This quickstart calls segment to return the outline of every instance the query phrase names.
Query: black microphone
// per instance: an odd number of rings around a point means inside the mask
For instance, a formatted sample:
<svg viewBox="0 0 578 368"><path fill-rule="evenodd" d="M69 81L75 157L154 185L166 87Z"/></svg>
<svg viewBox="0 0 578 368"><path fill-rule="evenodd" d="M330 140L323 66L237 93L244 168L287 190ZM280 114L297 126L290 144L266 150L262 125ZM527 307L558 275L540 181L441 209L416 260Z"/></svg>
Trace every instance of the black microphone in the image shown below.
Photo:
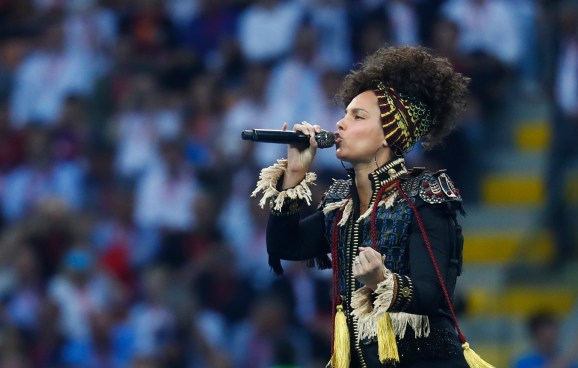
<svg viewBox="0 0 578 368"><path fill-rule="evenodd" d="M303 143L307 146L309 145L310 137L301 132L277 130L259 129L254 129L250 130L244 130L241 135L242 139L256 142L277 143L283 143L287 144L294 143ZM333 132L322 131L314 136L319 148L327 148L332 147L335 143L335 136Z"/></svg>

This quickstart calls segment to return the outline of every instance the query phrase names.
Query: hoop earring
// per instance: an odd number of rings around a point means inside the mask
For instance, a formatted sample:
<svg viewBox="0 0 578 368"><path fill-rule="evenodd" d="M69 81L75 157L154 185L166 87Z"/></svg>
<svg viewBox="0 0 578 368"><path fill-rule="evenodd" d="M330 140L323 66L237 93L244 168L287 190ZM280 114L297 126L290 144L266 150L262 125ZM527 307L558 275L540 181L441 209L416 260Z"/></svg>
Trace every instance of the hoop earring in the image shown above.
<svg viewBox="0 0 578 368"><path fill-rule="evenodd" d="M352 169L352 167L348 168L345 166L343 160L340 160L340 162L343 168L347 171L350 171L348 170Z"/></svg>

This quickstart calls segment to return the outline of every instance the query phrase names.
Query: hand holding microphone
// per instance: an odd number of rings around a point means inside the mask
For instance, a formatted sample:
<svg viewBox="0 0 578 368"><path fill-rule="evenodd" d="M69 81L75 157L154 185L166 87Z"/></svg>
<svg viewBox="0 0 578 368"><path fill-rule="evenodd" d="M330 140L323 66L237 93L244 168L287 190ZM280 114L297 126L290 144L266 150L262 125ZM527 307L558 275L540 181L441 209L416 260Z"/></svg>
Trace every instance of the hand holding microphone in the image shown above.
<svg viewBox="0 0 578 368"><path fill-rule="evenodd" d="M295 124L292 131L287 131L288 123L284 123L281 130L266 130L260 129L248 130L242 131L242 139L258 142L281 143L289 144L287 160L288 160L288 166L283 181L283 189L294 187L302 181L314 158L317 147L324 148L333 146L335 142L335 138L332 132L322 131L319 125L312 125L306 122L299 124Z"/></svg>
<svg viewBox="0 0 578 368"><path fill-rule="evenodd" d="M274 130L264 129L254 129L250 130L244 130L242 133L242 139L256 142L273 143L284 143L288 144L300 142L306 144L310 144L310 137L307 135L299 131ZM335 143L335 138L334 133L321 130L319 132L315 132L314 136L319 148L327 148L332 147Z"/></svg>

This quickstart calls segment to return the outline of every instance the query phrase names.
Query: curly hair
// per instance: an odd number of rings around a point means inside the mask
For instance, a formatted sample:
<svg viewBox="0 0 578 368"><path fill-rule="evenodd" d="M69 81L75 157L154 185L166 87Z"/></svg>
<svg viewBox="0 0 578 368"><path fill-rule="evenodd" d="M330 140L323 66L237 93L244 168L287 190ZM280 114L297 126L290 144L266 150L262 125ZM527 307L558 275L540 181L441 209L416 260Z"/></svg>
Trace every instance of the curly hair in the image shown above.
<svg viewBox="0 0 578 368"><path fill-rule="evenodd" d="M364 59L357 69L353 70L346 76L336 97L346 106L350 103L353 98L362 92L376 89L376 81L380 81L402 93L407 94L419 99L431 109L434 119L434 124L424 138L422 144L427 150L440 143L445 136L455 127L455 116L465 107L465 101L469 79L454 70L449 61L445 58L433 56L425 47L405 46L398 47L384 47Z"/></svg>

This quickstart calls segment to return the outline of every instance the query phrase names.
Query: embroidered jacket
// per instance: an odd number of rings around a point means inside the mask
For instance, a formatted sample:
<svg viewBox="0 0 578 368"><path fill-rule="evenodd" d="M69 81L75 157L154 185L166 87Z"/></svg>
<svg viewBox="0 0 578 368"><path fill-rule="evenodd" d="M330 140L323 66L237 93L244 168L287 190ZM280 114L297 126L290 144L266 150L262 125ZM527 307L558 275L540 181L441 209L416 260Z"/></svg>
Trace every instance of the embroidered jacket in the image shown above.
<svg viewBox="0 0 578 368"><path fill-rule="evenodd" d="M454 327L450 321L439 284L429 255L409 204L399 193L400 188L416 206L424 224L448 291L453 294L456 279L461 270L461 252L463 244L461 229L456 220L456 210L461 210L461 197L445 172L431 173L421 169L407 170L402 158L387 164L370 174L373 193L370 208L364 213L360 213L353 171L348 180L336 180L326 192L315 213L303 219L299 216L299 205L311 199L307 184L315 180L314 176L308 176L299 186L288 191L278 191L277 187L286 163L280 160L275 166L263 170L257 190L265 191L262 206L269 198L272 207L267 232L267 246L271 265L276 272L282 272L279 259L294 260L307 260L322 268L332 267L327 254L331 253L332 239L337 239L337 262L339 291L351 334L354 349L352 366L369 367L384 367L373 352L378 319L385 312L390 313L397 338L401 364L414 361L444 360L461 355L461 349ZM386 280L373 292L355 280L352 274L352 262L361 247L375 246L384 259ZM380 190L382 194L373 217L371 211Z"/></svg>

